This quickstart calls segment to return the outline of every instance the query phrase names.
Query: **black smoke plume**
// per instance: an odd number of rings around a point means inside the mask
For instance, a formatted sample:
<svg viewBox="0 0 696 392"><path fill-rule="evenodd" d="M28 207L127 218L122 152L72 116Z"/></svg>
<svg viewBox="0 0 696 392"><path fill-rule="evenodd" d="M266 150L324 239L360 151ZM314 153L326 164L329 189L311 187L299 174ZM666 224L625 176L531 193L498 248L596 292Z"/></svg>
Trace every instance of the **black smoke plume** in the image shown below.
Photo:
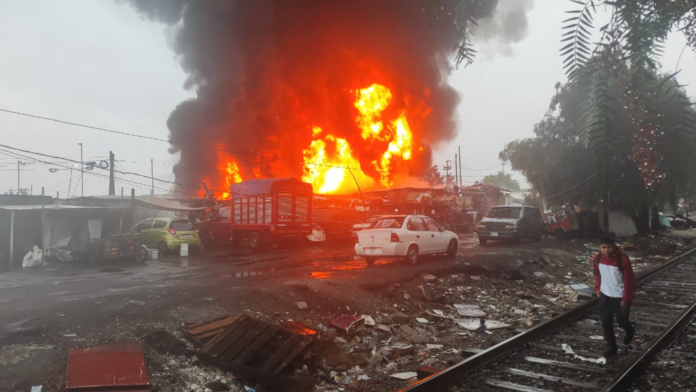
<svg viewBox="0 0 696 392"><path fill-rule="evenodd" d="M361 138L355 122L354 90L379 83L391 88L394 99L388 110L392 115L400 111L419 112L418 107L430 108L429 113L409 118L417 151L404 169L415 175L425 172L431 163L431 151L434 146L451 140L456 136L455 112L461 97L447 81L453 69L451 59L467 16L483 19L494 16L497 0L210 0L130 0L137 10L147 17L174 26L173 48L188 76L186 87L195 91L195 98L181 103L173 111L168 121L172 153L180 152L180 163L173 168L177 181L197 186L219 173L221 150L238 162L243 178L302 175L302 151L312 139L311 127L315 125L349 141L363 168L371 176L379 179L379 174L370 172L372 160L380 158Z"/></svg>

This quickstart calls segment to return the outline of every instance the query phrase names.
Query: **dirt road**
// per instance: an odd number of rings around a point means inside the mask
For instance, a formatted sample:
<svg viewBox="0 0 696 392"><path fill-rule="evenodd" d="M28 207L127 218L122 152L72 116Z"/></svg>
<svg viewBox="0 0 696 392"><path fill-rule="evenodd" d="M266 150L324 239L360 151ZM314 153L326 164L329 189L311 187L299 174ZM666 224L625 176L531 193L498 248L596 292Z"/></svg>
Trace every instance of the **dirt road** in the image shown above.
<svg viewBox="0 0 696 392"><path fill-rule="evenodd" d="M461 235L459 255L454 258L439 256L423 257L415 267L399 260L380 260L373 266L367 266L363 260L354 256L352 244L305 245L253 254L247 250L217 249L187 258L169 256L143 264L116 262L93 265L63 263L50 265L41 269L11 271L0 275L0 391L29 391L31 385L44 385L44 391L60 390L64 380L68 350L118 341L147 340L148 333L159 330L177 331L182 323L200 321L224 314L254 313L281 322L292 318L316 326L338 311L374 314L387 306L399 306L404 298L393 298L385 290L395 283L408 280L425 272L439 276L461 273L488 275L495 278L520 281L541 267L534 264L542 257L574 260L577 244L553 241L520 245L493 244L481 248L473 235ZM146 351L146 358L152 384L178 385L170 370L154 357L154 351ZM186 346L172 343L171 347L160 347L155 351L184 356L191 354ZM308 303L309 309L301 310L295 304L300 301ZM558 279L562 281L566 271L560 269Z"/></svg>

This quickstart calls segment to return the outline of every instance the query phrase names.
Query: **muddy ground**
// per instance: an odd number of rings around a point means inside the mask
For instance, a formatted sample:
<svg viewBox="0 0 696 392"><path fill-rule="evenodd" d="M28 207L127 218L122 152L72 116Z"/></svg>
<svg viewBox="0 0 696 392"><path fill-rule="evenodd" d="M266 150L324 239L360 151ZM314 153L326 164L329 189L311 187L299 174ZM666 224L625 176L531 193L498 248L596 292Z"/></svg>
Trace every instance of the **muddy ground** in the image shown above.
<svg viewBox="0 0 696 392"><path fill-rule="evenodd" d="M495 244L479 247L475 235L460 235L460 252L454 259L441 256L423 257L415 267L399 260L381 260L369 267L362 259L355 257L351 243L303 244L253 254L245 249L217 248L192 257L169 256L142 264L114 261L96 265L54 263L40 269L16 270L0 274L0 392L29 391L32 386L43 385L43 391L64 391L68 350L114 342L143 341L149 378L154 391L203 391L217 387L209 382L218 381L231 390L238 390L228 372L201 363L195 356L195 347L181 337L181 324L206 320L225 314L247 314L279 324L293 319L319 331L314 358L283 389L297 391L330 390L397 390L410 382L387 377L391 372L414 371L419 365L449 366L462 358L451 353L466 347L485 348L497 339L509 337L515 328L527 328L581 301L566 285L577 283L592 284L588 256L595 246L584 240L562 241L549 240L521 245ZM491 318L512 326L480 335L454 326L431 325L420 329L414 318L436 310L451 313L453 303L479 304ZM399 325L390 324L390 332L363 331L358 337L346 336L329 327L328 319L337 312L371 315L378 323L387 323L396 311L409 316L407 324L424 331L421 338L409 337ZM407 358L375 357L375 350L403 339L412 339L417 352ZM649 246L633 252L637 269L651 268L670 257L645 254ZM429 286L437 298L428 302L414 282L430 274ZM689 247L691 233L679 233L677 253ZM349 359L334 357L350 350L359 367ZM370 333L381 341L377 347L368 348ZM424 350L426 342L444 347ZM309 309L298 309L297 302L305 302Z"/></svg>

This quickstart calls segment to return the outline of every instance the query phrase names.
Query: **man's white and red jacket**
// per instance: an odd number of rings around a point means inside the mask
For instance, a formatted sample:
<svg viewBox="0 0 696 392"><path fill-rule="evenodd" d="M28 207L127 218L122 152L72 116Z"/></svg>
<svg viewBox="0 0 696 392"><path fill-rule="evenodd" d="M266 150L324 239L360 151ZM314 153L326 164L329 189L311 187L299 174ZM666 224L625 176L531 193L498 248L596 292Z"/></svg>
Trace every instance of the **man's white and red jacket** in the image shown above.
<svg viewBox="0 0 696 392"><path fill-rule="evenodd" d="M634 301L636 290L636 283L630 260L627 256L622 253L620 249L616 249L612 257L608 258L600 253L598 256L600 257L599 263L595 262L597 255L593 259L593 268L595 280L595 290L600 290L605 296L616 298L621 298L628 302ZM623 274L619 269L618 262L622 263Z"/></svg>

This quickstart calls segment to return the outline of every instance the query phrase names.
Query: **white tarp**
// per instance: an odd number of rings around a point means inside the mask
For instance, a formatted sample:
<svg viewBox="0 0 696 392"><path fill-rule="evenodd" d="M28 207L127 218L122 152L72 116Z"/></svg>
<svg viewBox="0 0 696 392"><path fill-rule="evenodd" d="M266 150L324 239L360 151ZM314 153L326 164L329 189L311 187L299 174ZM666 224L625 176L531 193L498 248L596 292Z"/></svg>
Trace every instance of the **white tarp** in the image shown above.
<svg viewBox="0 0 696 392"><path fill-rule="evenodd" d="M616 237L631 237L637 234L638 232L634 222L632 218L624 213L620 212L608 212L609 224L608 231L614 233Z"/></svg>
<svg viewBox="0 0 696 392"><path fill-rule="evenodd" d="M23 260L23 268L30 268L37 267L45 265L42 260L42 252L36 244L33 248L33 251L28 252L25 256Z"/></svg>

